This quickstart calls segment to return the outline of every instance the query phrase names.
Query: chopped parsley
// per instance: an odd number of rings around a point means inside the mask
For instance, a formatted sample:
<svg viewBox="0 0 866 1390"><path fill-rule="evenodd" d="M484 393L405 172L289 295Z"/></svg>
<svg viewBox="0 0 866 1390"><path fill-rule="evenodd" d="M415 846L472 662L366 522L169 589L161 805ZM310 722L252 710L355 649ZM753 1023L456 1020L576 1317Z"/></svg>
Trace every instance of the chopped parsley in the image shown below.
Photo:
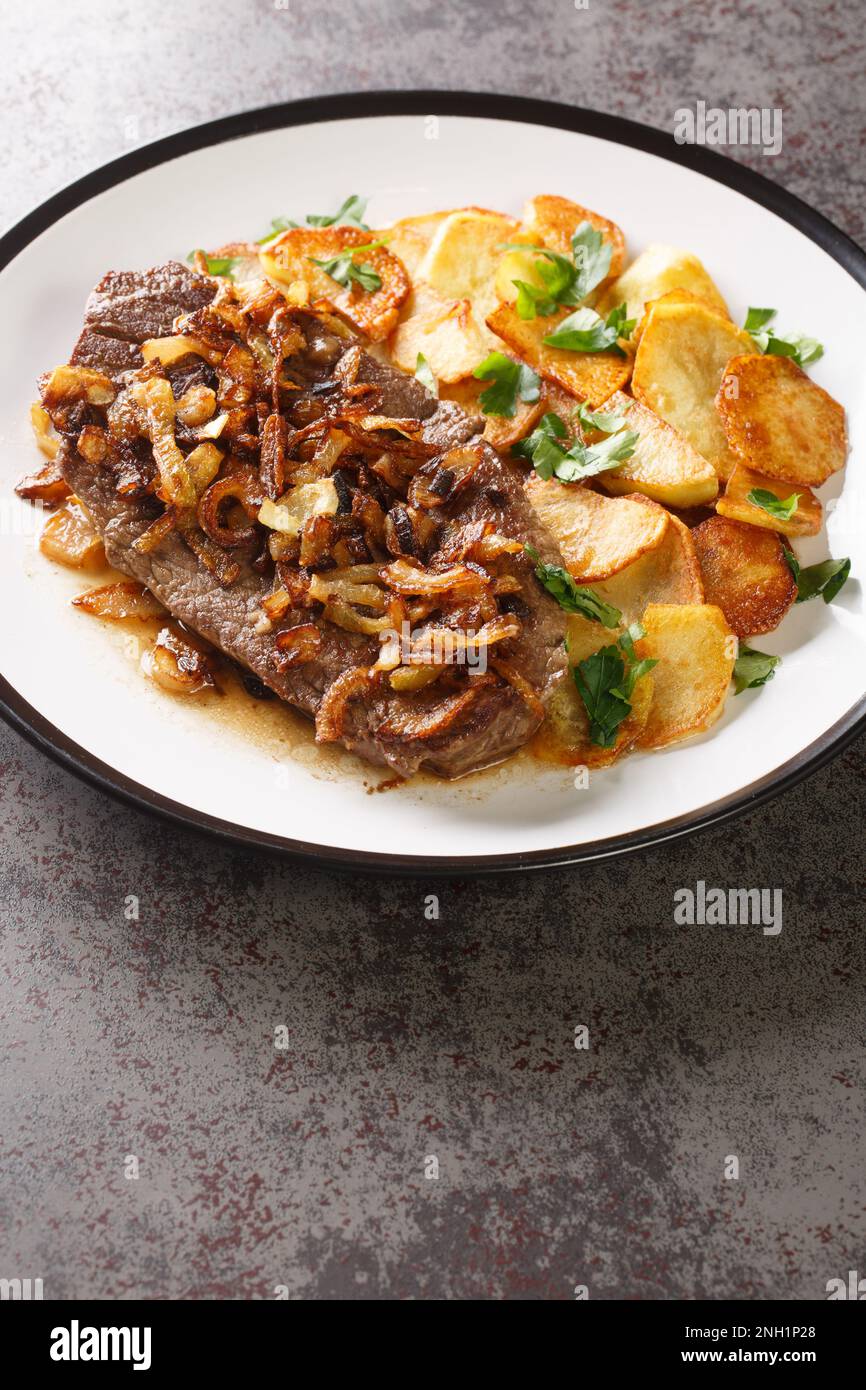
<svg viewBox="0 0 866 1390"><path fill-rule="evenodd" d="M347 288L356 282L365 292L373 292L381 288L382 281L374 267L368 263L356 263L353 258L357 254L375 249L385 244L384 238L358 246L346 247L344 251L333 257L326 259L307 257L310 262L318 266L337 283Z"/></svg>
<svg viewBox="0 0 866 1390"><path fill-rule="evenodd" d="M851 563L850 558L835 560L831 558L807 567L801 567L790 548L784 547L785 557L793 575L797 588L796 602L800 603L821 596L826 604L831 603L850 577Z"/></svg>
<svg viewBox="0 0 866 1390"><path fill-rule="evenodd" d="M571 238L571 258L542 246L524 243L506 243L501 249L535 253L537 257L534 268L543 288L519 279L513 281L519 291L515 309L522 319L530 320L538 316L550 316L559 306L577 307L608 274L611 262L612 248L590 222L584 221L577 228Z"/></svg>
<svg viewBox="0 0 866 1390"><path fill-rule="evenodd" d="M763 686L774 677L776 668L782 657L766 654L741 644L733 670L736 695L748 689Z"/></svg>
<svg viewBox="0 0 866 1390"><path fill-rule="evenodd" d="M479 380L492 380L493 384L480 394L479 402L484 414L512 418L516 411L518 400L531 404L539 399L540 377L529 367L512 359L499 351L494 351L474 369L473 376Z"/></svg>
<svg viewBox="0 0 866 1390"><path fill-rule="evenodd" d="M796 493L791 494L787 499L781 499L774 493L766 489L752 488L747 495L746 500L753 505L761 509L774 518L786 521L791 519L797 511L800 494Z"/></svg>
<svg viewBox="0 0 866 1390"><path fill-rule="evenodd" d="M606 603L591 589L577 584L572 575L563 567L543 562L534 548L527 544L523 547L535 566L535 573L541 584L566 612L579 614L608 628L615 628L621 623L622 615L618 609Z"/></svg>
<svg viewBox="0 0 866 1390"><path fill-rule="evenodd" d="M416 366L414 376L432 395L438 397L438 383L424 354L419 351L417 355Z"/></svg>
<svg viewBox="0 0 866 1390"><path fill-rule="evenodd" d="M319 228L334 226L352 226L364 231L371 229L362 221L368 200L357 195L350 195L334 215L307 214L305 221L307 226ZM271 220L271 230L258 240L259 245L266 244L285 231L298 228L301 224L285 216L279 216Z"/></svg>
<svg viewBox="0 0 866 1390"><path fill-rule="evenodd" d="M634 623L626 630L615 644L606 645L572 669L572 676L589 718L591 742L608 749L614 745L620 726L632 711L631 698L637 681L657 665L657 659L650 658L634 661L634 642L645 634L639 623Z"/></svg>
<svg viewBox="0 0 866 1390"><path fill-rule="evenodd" d="M233 281L233 271L240 258L234 257L210 257L203 251L198 248L188 254L187 259L188 263L194 263L196 257L200 255L204 258L208 274L225 278Z"/></svg>
<svg viewBox="0 0 866 1390"><path fill-rule="evenodd" d="M630 338L637 320L626 318L627 308L623 303L610 311L606 319L588 307L580 308L560 322L554 330L542 339L545 344L565 350L593 353L610 350L624 356L617 340Z"/></svg>
<svg viewBox="0 0 866 1390"><path fill-rule="evenodd" d="M637 432L620 428L598 443L589 446L577 439L569 448L562 441L568 437L567 427L558 415L550 413L543 416L535 430L525 439L513 446L512 453L529 461L542 479L548 480L554 477L564 483L577 482L617 466L632 456L639 436ZM615 428L622 424L622 415L609 415L608 420Z"/></svg>
<svg viewBox="0 0 866 1390"><path fill-rule="evenodd" d="M823 354L823 346L816 340L802 334L780 333L768 326L775 317L776 309L750 307L747 314L744 327L761 351L766 354L790 357L802 368L818 360Z"/></svg>

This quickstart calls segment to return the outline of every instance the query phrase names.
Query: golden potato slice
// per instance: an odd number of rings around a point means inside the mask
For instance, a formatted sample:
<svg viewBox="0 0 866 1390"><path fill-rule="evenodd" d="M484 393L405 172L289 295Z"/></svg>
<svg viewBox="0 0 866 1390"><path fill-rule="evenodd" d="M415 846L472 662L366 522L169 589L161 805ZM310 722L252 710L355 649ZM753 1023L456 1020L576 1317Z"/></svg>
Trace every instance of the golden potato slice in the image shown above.
<svg viewBox="0 0 866 1390"><path fill-rule="evenodd" d="M738 460L729 446L715 402L725 368L733 355L757 353L749 336L717 312L698 302L670 302L655 304L637 348L632 383L633 395L679 431L724 479L730 476Z"/></svg>
<svg viewBox="0 0 866 1390"><path fill-rule="evenodd" d="M563 255L571 255L571 238L581 223L587 221L596 229L611 246L612 252L609 279L619 275L625 260L625 241L621 229L615 224L597 213L558 195L536 195L525 204L523 212L523 229L532 239Z"/></svg>
<svg viewBox="0 0 866 1390"><path fill-rule="evenodd" d="M568 570L578 581L585 584L609 578L633 563L643 554L661 544L668 526L668 518L663 509L644 505L642 501L626 497L610 498L578 484L565 485L554 479L544 480L533 472L524 485L527 496L539 518L556 540Z"/></svg>
<svg viewBox="0 0 866 1390"><path fill-rule="evenodd" d="M667 513L668 525L661 543L619 573L593 586L599 597L619 610L626 625L641 619L647 604L678 605L698 605L704 603L704 592L696 551L688 528L677 517ZM643 506L664 511L655 503L643 498Z"/></svg>
<svg viewBox="0 0 866 1390"><path fill-rule="evenodd" d="M750 468L769 476L817 488L846 464L847 444L844 409L790 358L776 355L757 356L745 355L728 362L715 403L731 450Z"/></svg>
<svg viewBox="0 0 866 1390"><path fill-rule="evenodd" d="M654 671L637 680L630 700L631 712L619 727L614 745L608 749L591 742L589 720L585 706L570 674L559 683L548 704L546 719L533 743L533 751L545 761L567 766L597 769L609 766L634 748L645 726L652 707ZM588 623L589 627L595 628L599 636L598 644L577 659L583 660L604 645L615 643L618 635L596 623Z"/></svg>
<svg viewBox="0 0 866 1390"><path fill-rule="evenodd" d="M471 208L448 215L437 229L423 258L416 270L415 278L425 282L446 298L453 300L469 298L478 324L483 324L498 302L495 284L497 267L503 255L502 247L518 229L517 220L498 213L486 213Z"/></svg>
<svg viewBox="0 0 866 1390"><path fill-rule="evenodd" d="M790 536L817 535L822 523L822 504L808 487L769 478L739 463L728 481L724 495L717 500L716 509L719 515ZM784 502L794 492L798 493L797 509L790 519L784 520L771 515L748 500L748 494L753 490L767 490Z"/></svg>
<svg viewBox="0 0 866 1390"><path fill-rule="evenodd" d="M681 433L646 406L619 391L606 401L606 410L624 410L626 426L639 434L633 455L622 465L599 475L599 481L609 492L620 494L637 491L656 501L669 506L688 508L714 500L718 493L718 480L715 470Z"/></svg>
<svg viewBox="0 0 866 1390"><path fill-rule="evenodd" d="M423 310L400 323L393 335L389 345L393 362L404 371L412 373L416 370L418 353L422 353L437 380L446 385L460 381L469 376L490 351L489 344L475 320L469 300L447 301L428 288L425 293Z"/></svg>
<svg viewBox="0 0 866 1390"><path fill-rule="evenodd" d="M501 216L486 209L470 207L462 209L445 209L400 219L387 228L370 234L370 238L388 237L388 249L402 261L410 276L414 280L419 266L439 228L446 219L458 213L468 212Z"/></svg>
<svg viewBox="0 0 866 1390"><path fill-rule="evenodd" d="M689 252L662 243L651 243L608 288L596 308L605 316L613 308L622 303L627 305L627 317L640 321L649 302L658 299L673 290L687 291L706 303L726 318L730 317L723 298L700 260Z"/></svg>
<svg viewBox="0 0 866 1390"><path fill-rule="evenodd" d="M612 393L625 386L631 373L631 358L608 351L597 353L574 352L549 346L542 342L571 311L563 310L552 316L525 321L520 318L512 305L501 303L487 319L487 326L505 342L524 361L545 378L560 386L577 399L595 407L602 405Z"/></svg>
<svg viewBox="0 0 866 1390"><path fill-rule="evenodd" d="M728 692L737 650L737 643L720 608L714 605L651 605L646 609L642 620L646 635L635 644L638 657L658 660L652 672L654 686L652 703L646 725L636 741L640 748L660 748L705 731L721 714Z"/></svg>
<svg viewBox="0 0 866 1390"><path fill-rule="evenodd" d="M361 253L357 263L370 265L382 280L380 288L369 292L353 281L348 287L342 286L310 259L328 260L346 253L354 246L364 246L377 239L375 234L345 225L323 228L292 228L261 249L259 257L263 273L280 285L291 285L301 282L309 286L310 299L325 299L346 315L356 327L374 341L380 341L387 337L397 323L400 306L409 294L410 283L402 262L385 246Z"/></svg>
<svg viewBox="0 0 866 1390"><path fill-rule="evenodd" d="M647 302L642 316L638 322L631 339L631 345L636 349L648 323L655 307L659 305L668 305L677 303L703 304L715 312L719 312L713 303L685 289L677 288Z"/></svg>
<svg viewBox="0 0 866 1390"><path fill-rule="evenodd" d="M796 598L797 588L778 536L770 531L717 515L700 524L691 533L701 568L706 600L721 609L732 631L739 637L755 636L774 630Z"/></svg>

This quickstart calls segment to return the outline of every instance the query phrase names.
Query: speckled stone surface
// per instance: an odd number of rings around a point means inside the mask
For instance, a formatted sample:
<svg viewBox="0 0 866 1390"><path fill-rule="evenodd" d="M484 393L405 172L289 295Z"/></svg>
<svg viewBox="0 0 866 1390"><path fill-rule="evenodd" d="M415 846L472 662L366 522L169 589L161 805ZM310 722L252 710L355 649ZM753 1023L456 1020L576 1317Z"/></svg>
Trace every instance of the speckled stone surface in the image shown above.
<svg viewBox="0 0 866 1390"><path fill-rule="evenodd" d="M865 1268L863 842L866 741L779 800L731 825L621 862L524 878L445 883L342 878L220 848L114 804L58 769L0 726L2 923L0 966L0 1277L43 1277L46 1297L272 1298L278 1286L299 1298L570 1298L584 1284L591 1298L823 1298L827 1279ZM540 95L620 113L669 130L678 105L782 106L786 140L777 160L748 149L732 152L808 200L858 239L864 236L862 30L859 8L846 3L656 4L503 0L499 5L402 0L279 6L264 0L64 4L4 8L2 210L10 223L60 186L137 143L243 107L333 90L440 85ZM697 882L784 888L783 930L674 926L673 893ZM438 894L439 920L425 917L427 895ZM138 921L124 915L127 895L139 898ZM579 1026L589 1028L589 1050L574 1046Z"/></svg>

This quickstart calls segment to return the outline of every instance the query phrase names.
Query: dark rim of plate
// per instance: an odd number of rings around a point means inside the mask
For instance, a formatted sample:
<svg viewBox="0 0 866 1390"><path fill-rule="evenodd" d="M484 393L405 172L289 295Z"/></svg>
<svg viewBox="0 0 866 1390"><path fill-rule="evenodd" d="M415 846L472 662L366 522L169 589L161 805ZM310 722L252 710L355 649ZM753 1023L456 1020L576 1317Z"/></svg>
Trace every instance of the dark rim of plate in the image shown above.
<svg viewBox="0 0 866 1390"><path fill-rule="evenodd" d="M333 94L284 103L221 118L137 148L84 176L47 200L0 238L0 270L63 215L99 194L141 172L206 147L261 132L351 118L429 115L485 118L545 126L584 134L646 152L694 170L735 190L792 224L839 263L861 287L866 288L866 254L842 231L795 196L759 174L705 147L676 144L673 136L617 116L540 100L492 94L426 90ZM730 819L777 796L828 762L866 728L866 695L817 740L769 775L695 812L641 830L587 844L500 855L439 857L364 852L317 845L239 826L185 806L132 781L72 741L28 703L0 675L0 715L34 745L87 782L133 806L188 828L205 832L230 845L275 851L311 866L347 870L432 875L480 874L580 864L642 849Z"/></svg>

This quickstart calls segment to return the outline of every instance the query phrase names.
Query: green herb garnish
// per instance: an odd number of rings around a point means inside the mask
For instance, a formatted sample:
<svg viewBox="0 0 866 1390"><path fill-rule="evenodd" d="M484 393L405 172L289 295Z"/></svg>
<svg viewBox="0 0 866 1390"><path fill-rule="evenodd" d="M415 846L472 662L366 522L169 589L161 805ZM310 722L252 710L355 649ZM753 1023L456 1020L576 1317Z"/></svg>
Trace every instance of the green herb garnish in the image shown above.
<svg viewBox="0 0 866 1390"><path fill-rule="evenodd" d="M498 351L494 351L474 369L473 376L480 380L492 379L493 384L480 394L479 402L484 414L512 418L516 411L518 399L524 402L531 403L538 400L540 388L540 378L530 367L518 362Z"/></svg>
<svg viewBox="0 0 866 1390"><path fill-rule="evenodd" d="M637 320L626 318L627 308L622 303L610 311L606 319L588 307L580 308L566 318L549 334L543 338L543 343L565 350L593 353L610 350L624 355L618 345L618 340L630 338Z"/></svg>
<svg viewBox="0 0 866 1390"><path fill-rule="evenodd" d="M830 604L840 591L850 576L851 562L848 557L838 560L830 559L802 568L793 553L788 547L783 547L786 559L794 578L797 588L796 602L800 603L821 596L826 604Z"/></svg>
<svg viewBox="0 0 866 1390"><path fill-rule="evenodd" d="M233 271L240 258L234 257L211 257L198 248L188 254L187 259L188 263L194 263L196 257L200 255L204 258L208 274L228 279L233 280Z"/></svg>
<svg viewBox="0 0 866 1390"><path fill-rule="evenodd" d="M371 230L362 220L366 209L367 199L356 195L350 195L334 215L307 214L305 221L307 226L319 228L334 226L352 226L364 231ZM271 230L263 237L258 240L257 244L264 245L285 231L298 228L301 224L284 215L271 220Z"/></svg>
<svg viewBox="0 0 866 1390"><path fill-rule="evenodd" d="M561 566L551 565L541 561L537 551L526 543L524 549L534 563L536 576L543 586L566 612L579 614L608 628L615 628L621 623L622 617L620 610L604 602L592 589L578 585L571 574Z"/></svg>
<svg viewBox="0 0 866 1390"><path fill-rule="evenodd" d="M357 254L369 251L385 245L385 239L379 239L360 246L351 246L332 258L324 259L306 257L310 262L318 266L339 284L347 288L356 283L367 292L372 292L381 288L382 281L374 267L367 263L356 263L353 258Z"/></svg>
<svg viewBox="0 0 866 1390"><path fill-rule="evenodd" d="M531 434L512 448L512 454L528 459L541 478L547 480L554 477L564 483L577 482L617 466L632 456L639 436L637 432L619 428L597 444L588 446L580 439L567 448L561 441L568 437L568 429L559 416L551 413L545 415ZM616 427L622 424L622 416L608 417Z"/></svg>
<svg viewBox="0 0 866 1390"><path fill-rule="evenodd" d="M657 659L634 660L634 642L645 633L639 623L631 625L615 644L607 645L577 665L572 672L575 685L586 709L590 724L590 739L598 746L609 748L615 743L619 727L632 711L631 698L636 682L657 664Z"/></svg>
<svg viewBox="0 0 866 1390"><path fill-rule="evenodd" d="M767 326L776 315L776 309L749 307L744 326L758 347L765 354L785 356L792 358L801 368L819 359L823 354L823 346L816 340L801 334L782 334Z"/></svg>
<svg viewBox="0 0 866 1390"><path fill-rule="evenodd" d="M522 319L530 320L538 316L550 316L560 306L576 307L608 275L613 248L587 220L577 227L571 238L571 258L536 244L520 243L505 243L500 249L533 252L537 257L534 268L544 288L517 279L513 281L519 291L515 309Z"/></svg>
<svg viewBox="0 0 866 1390"><path fill-rule="evenodd" d="M438 397L438 384L430 366L424 354L419 351L417 355L415 372L414 376L432 395Z"/></svg>
<svg viewBox="0 0 866 1390"><path fill-rule="evenodd" d="M774 493L768 490L757 488L752 488L747 495L746 500L753 505L761 509L773 517L780 520L790 520L797 511L800 494L794 493L786 499L781 499Z"/></svg>
<svg viewBox="0 0 866 1390"><path fill-rule="evenodd" d="M733 674L736 695L745 690L762 686L774 677L776 668L781 661L781 657L771 655L740 645L738 656L734 665Z"/></svg>

